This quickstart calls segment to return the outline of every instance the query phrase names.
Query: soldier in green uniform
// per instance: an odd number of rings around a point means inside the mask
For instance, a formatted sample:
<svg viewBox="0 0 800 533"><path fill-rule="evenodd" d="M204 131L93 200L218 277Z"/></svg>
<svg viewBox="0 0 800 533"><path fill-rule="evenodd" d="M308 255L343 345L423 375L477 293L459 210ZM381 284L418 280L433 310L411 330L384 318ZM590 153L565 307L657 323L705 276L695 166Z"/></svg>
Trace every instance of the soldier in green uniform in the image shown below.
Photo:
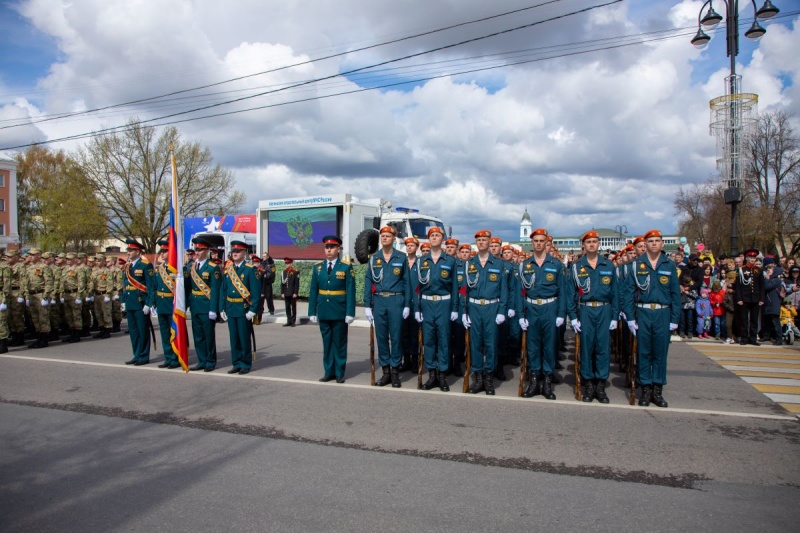
<svg viewBox="0 0 800 533"><path fill-rule="evenodd" d="M431 245L431 251L419 259L417 278L419 290L419 298L414 299L415 320L422 324L425 366L429 373L428 381L421 387L427 391L438 385L442 393L450 390L445 376L449 366L451 322L458 320L458 289L456 259L444 253L441 247L444 236L443 230L438 227L430 227L427 236Z"/></svg>
<svg viewBox="0 0 800 533"><path fill-rule="evenodd" d="M393 227L385 226L380 231L381 249L369 259L365 275L364 292L365 315L370 322L374 323L375 333L383 375L375 384L382 387L391 382L393 388L400 387L399 369L403 350L401 336L403 320L410 316L411 294L411 278L406 259L403 254L394 248L394 240L397 232Z"/></svg>
<svg viewBox="0 0 800 533"><path fill-rule="evenodd" d="M495 369L498 328L506 319L508 300L507 278L504 274L504 266L501 260L494 257L489 251L489 245L492 234L490 230L480 230L475 235L477 254L466 262L461 313L463 326L469 330L472 383L469 393L476 394L484 390L487 395L494 395L493 373Z"/></svg>
<svg viewBox="0 0 800 533"><path fill-rule="evenodd" d="M113 284L113 277L111 271L107 268L104 254L97 254L95 257L95 267L92 272L92 276L90 284L92 291L94 313L99 327L99 333L95 334L93 338L98 339L105 339L110 338L112 325L111 318L111 300L114 295Z"/></svg>
<svg viewBox="0 0 800 533"><path fill-rule="evenodd" d="M572 327L576 334L581 332L580 361L580 374L584 387L583 402L590 402L596 397L600 403L609 403L609 399L605 391L610 369L610 332L617 329L620 306L616 271L612 262L598 254L600 240L597 232L592 230L585 233L581 239L586 253L569 269L567 286L568 292L567 311Z"/></svg>
<svg viewBox="0 0 800 533"><path fill-rule="evenodd" d="M252 352L251 335L253 324L253 318L257 315L261 285L260 277L256 268L252 263L246 261L247 253L247 244L241 241L231 241L231 248L232 259L226 265L222 274L219 304L222 316L228 323L231 346L232 369L227 372L231 374L246 374L250 372L252 364Z"/></svg>
<svg viewBox="0 0 800 533"><path fill-rule="evenodd" d="M6 252L7 262L11 269L11 287L10 298L7 303L9 307L8 322L10 333L10 339L9 346L24 346L25 324L25 301L21 291L21 279L24 268L24 264L20 261L20 256L18 250L11 250Z"/></svg>
<svg viewBox="0 0 800 533"><path fill-rule="evenodd" d="M419 336L420 324L414 317L410 316L403 320L402 329L402 340L403 352L402 361L399 372L411 371L414 375L418 372L419 364ZM418 303L418 295L416 291L418 280L418 272L419 262L417 258L417 252L419 245L419 240L415 237L407 237L404 241L412 289L412 299Z"/></svg>
<svg viewBox="0 0 800 533"><path fill-rule="evenodd" d="M111 256L107 256L106 265L110 272L112 283L112 288L114 295L112 298L111 309L112 333L121 331L121 324L122 316L120 299L120 295L122 291L124 274L123 270L120 266L125 264L124 259Z"/></svg>
<svg viewBox="0 0 800 533"><path fill-rule="evenodd" d="M50 323L50 331L48 340L52 341L59 340L59 334L62 324L62 315L60 307L60 295L57 290L60 286L61 271L60 267L57 263L57 257L53 254L45 251L42 255L43 262L49 267L53 278L53 292L48 307L48 312Z"/></svg>
<svg viewBox="0 0 800 533"><path fill-rule="evenodd" d="M342 240L336 236L324 236L323 243L326 260L314 265L311 276L308 310L309 318L312 323L319 323L323 344L323 360L324 376L318 381L327 382L336 379L337 383L344 383L347 358L348 327L355 319L355 278L351 266L338 258Z"/></svg>
<svg viewBox="0 0 800 533"><path fill-rule="evenodd" d="M85 270L79 266L79 260L74 253L67 253L66 258L67 263L62 274L59 291L63 300L65 320L69 328L69 336L61 341L71 343L80 342L82 326L82 310L83 300L87 297L88 285Z"/></svg>
<svg viewBox="0 0 800 533"><path fill-rule="evenodd" d="M8 352L9 327L8 326L8 303L11 298L12 277L11 268L7 261L5 253L3 253L2 261L0 261L0 354Z"/></svg>
<svg viewBox="0 0 800 533"><path fill-rule="evenodd" d="M677 329L681 310L679 284L676 265L662 253L663 242L660 230L650 230L645 235L646 253L636 258L633 273L633 282L626 285L623 304L631 333L638 336L638 381L642 388L639 405L648 406L651 401L659 407L668 407L663 397L663 387L666 383L666 373L667 355L672 331Z"/></svg>
<svg viewBox="0 0 800 533"><path fill-rule="evenodd" d="M143 255L144 247L134 239L130 238L126 240L128 260L125 270L125 281L122 294L122 302L125 306L132 349L132 358L124 363L139 366L149 364L151 332L150 314L152 305L150 287L154 281L154 271L153 266Z"/></svg>
<svg viewBox="0 0 800 533"><path fill-rule="evenodd" d="M451 358L450 371L452 375L461 377L465 374L462 365L465 361L466 335L466 331L461 320L457 320L451 323ZM455 257L456 261L456 280L459 293L459 298L457 308L459 312L462 307L462 293L465 293L465 268L466 262L470 257L471 248L469 244L465 243L460 245L458 239L448 239L447 251L458 246ZM451 241L455 241L454 245Z"/></svg>
<svg viewBox="0 0 800 533"><path fill-rule="evenodd" d="M299 284L300 278L299 271L293 267L293 259L284 257L285 268L281 274L281 292L284 299L287 322L283 327L295 327L297 315L297 299L299 291Z"/></svg>
<svg viewBox="0 0 800 533"><path fill-rule="evenodd" d="M198 360L197 364L190 370L195 371L203 370L209 372L214 371L217 361L217 356L215 334L215 328L220 302L220 287L221 273L220 269L209 261L210 243L202 238L195 238L192 242L195 247L195 259L187 263L184 269L184 285L187 303L191 311L192 333L195 350Z"/></svg>
<svg viewBox="0 0 800 533"><path fill-rule="evenodd" d="M152 292L151 299L157 317L164 356L164 361L158 365L158 368L167 368L172 369L181 367L177 356L172 347L171 338L171 328L174 306L175 277L168 270L168 240L161 240L157 242L159 246L158 259L154 268L155 272L154 281L150 286Z"/></svg>
<svg viewBox="0 0 800 533"><path fill-rule="evenodd" d="M528 381L523 392L523 397L530 398L540 392L546 399L553 400L557 398L552 390L552 374L555 368L557 344L556 339L557 328L564 324L566 313L566 296L565 271L562 263L547 253L547 230L539 227L531 233L534 254L520 265L520 280L525 297L524 302L520 298L519 321L522 330L527 331L527 345L525 351L528 358Z"/></svg>
<svg viewBox="0 0 800 533"><path fill-rule="evenodd" d="M53 291L53 279L51 269L42 262L40 250L33 248L29 250L30 262L23 273L21 289L30 313L32 323L38 339L28 347L31 348L43 348L48 346L48 339L50 331L50 325L48 309Z"/></svg>

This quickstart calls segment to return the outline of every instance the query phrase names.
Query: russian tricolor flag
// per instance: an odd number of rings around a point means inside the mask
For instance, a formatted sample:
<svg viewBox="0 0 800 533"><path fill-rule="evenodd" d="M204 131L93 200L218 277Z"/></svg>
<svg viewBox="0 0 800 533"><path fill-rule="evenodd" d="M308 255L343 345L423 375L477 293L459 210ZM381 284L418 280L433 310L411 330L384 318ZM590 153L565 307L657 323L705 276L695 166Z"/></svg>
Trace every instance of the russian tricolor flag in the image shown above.
<svg viewBox="0 0 800 533"><path fill-rule="evenodd" d="M181 232L178 190L178 174L172 145L170 145L170 151L172 170L172 188L170 212L170 226L168 238L168 270L170 275L174 277L175 283L172 320L171 325L171 344L185 372L189 372L188 361L188 336L186 320L186 307L183 272L184 259L183 240Z"/></svg>

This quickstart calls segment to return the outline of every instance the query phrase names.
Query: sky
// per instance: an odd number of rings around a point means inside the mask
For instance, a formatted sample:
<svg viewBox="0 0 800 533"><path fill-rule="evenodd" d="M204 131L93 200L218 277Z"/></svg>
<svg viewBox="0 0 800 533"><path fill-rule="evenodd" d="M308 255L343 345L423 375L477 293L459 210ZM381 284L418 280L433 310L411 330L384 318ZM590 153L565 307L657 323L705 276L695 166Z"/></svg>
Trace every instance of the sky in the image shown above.
<svg viewBox="0 0 800 533"><path fill-rule="evenodd" d="M403 0L294 0L169 1L143 0L19 0L0 3L0 150L13 154L13 147L123 126L132 116L159 126L174 120L183 137L209 147L217 163L232 170L248 201L241 212L254 213L259 200L349 192L360 199L381 198L440 217L461 240L470 240L477 229L489 229L506 240L517 240L522 214L527 208L534 227L544 227L557 236L578 235L589 229L625 226L631 236L655 228L675 234L678 220L673 203L677 191L716 178L716 142L709 134L709 99L723 95L731 64L726 56L724 24L713 33L710 45L701 51L690 44L703 2L686 0ZM743 37L753 18L751 2L740 2L740 54L735 65L744 91L759 94L759 113L782 110L800 115L800 1L776 0L781 15L763 24L768 33L756 43ZM54 149L75 150L87 140L53 141Z"/></svg>

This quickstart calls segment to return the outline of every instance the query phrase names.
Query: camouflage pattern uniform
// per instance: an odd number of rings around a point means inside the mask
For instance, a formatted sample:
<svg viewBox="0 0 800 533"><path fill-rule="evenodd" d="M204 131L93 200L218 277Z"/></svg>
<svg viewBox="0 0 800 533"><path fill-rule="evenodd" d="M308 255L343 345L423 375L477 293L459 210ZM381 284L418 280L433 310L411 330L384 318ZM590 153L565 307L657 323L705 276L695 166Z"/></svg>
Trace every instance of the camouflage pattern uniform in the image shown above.
<svg viewBox="0 0 800 533"><path fill-rule="evenodd" d="M30 313L33 327L37 335L37 341L30 345L31 348L42 348L48 346L48 338L50 330L49 309L49 304L53 291L53 281L52 272L48 266L41 261L41 252L37 249L31 249L28 254L33 257L23 272L21 289Z"/></svg>
<svg viewBox="0 0 800 533"><path fill-rule="evenodd" d="M111 299L115 294L113 287L113 279L111 271L105 265L105 258L104 254L97 254L95 268L92 272L91 286L94 303L95 320L101 331L93 337L98 339L109 338L112 326L111 317Z"/></svg>
<svg viewBox="0 0 800 533"><path fill-rule="evenodd" d="M11 297L11 286L12 280L11 267L7 261L6 257L4 254L0 264L0 353L8 353L8 347L9 330L7 321L8 315L8 302Z"/></svg>
<svg viewBox="0 0 800 533"><path fill-rule="evenodd" d="M11 269L11 284L10 297L7 302L8 306L8 322L11 338L10 346L24 346L25 320L24 322L25 310L24 298L21 289L21 274L25 267L23 263L19 261L19 252L15 250L7 252L8 263Z"/></svg>
<svg viewBox="0 0 800 533"><path fill-rule="evenodd" d="M82 312L83 302L87 295L87 279L85 269L81 267L75 254L70 253L65 255L69 263L65 267L60 282L59 290L64 300L64 311L66 322L70 330L70 336L63 341L72 343L80 341L82 326Z"/></svg>

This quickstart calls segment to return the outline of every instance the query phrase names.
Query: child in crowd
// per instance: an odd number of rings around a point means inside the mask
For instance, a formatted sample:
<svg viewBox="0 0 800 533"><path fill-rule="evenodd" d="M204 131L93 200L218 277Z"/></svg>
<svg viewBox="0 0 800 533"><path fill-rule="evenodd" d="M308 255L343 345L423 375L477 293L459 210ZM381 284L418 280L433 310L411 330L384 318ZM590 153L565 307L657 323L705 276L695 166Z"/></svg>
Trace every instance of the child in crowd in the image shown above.
<svg viewBox="0 0 800 533"><path fill-rule="evenodd" d="M794 320L798 313L793 304L792 300L787 297L783 301L780 311L780 321L782 329L789 325L793 329L795 338L800 338L800 329L795 325Z"/></svg>
<svg viewBox="0 0 800 533"><path fill-rule="evenodd" d="M692 338L692 331L694 322L695 304L697 296L696 292L692 288L692 277L687 274L680 277L680 290L682 309L678 332L681 338Z"/></svg>
<svg viewBox="0 0 800 533"><path fill-rule="evenodd" d="M697 332L698 338L709 338L709 332L711 323L713 316L713 312L711 304L709 300L709 289L703 288L700 293L700 297L697 299L695 308L697 317Z"/></svg>
<svg viewBox="0 0 800 533"><path fill-rule="evenodd" d="M723 290L719 280L714 280L711 287L711 291L709 294L709 301L711 305L713 313L713 328L716 340L720 340L721 337L727 337L725 318L726 310L724 306L724 299L727 291Z"/></svg>

